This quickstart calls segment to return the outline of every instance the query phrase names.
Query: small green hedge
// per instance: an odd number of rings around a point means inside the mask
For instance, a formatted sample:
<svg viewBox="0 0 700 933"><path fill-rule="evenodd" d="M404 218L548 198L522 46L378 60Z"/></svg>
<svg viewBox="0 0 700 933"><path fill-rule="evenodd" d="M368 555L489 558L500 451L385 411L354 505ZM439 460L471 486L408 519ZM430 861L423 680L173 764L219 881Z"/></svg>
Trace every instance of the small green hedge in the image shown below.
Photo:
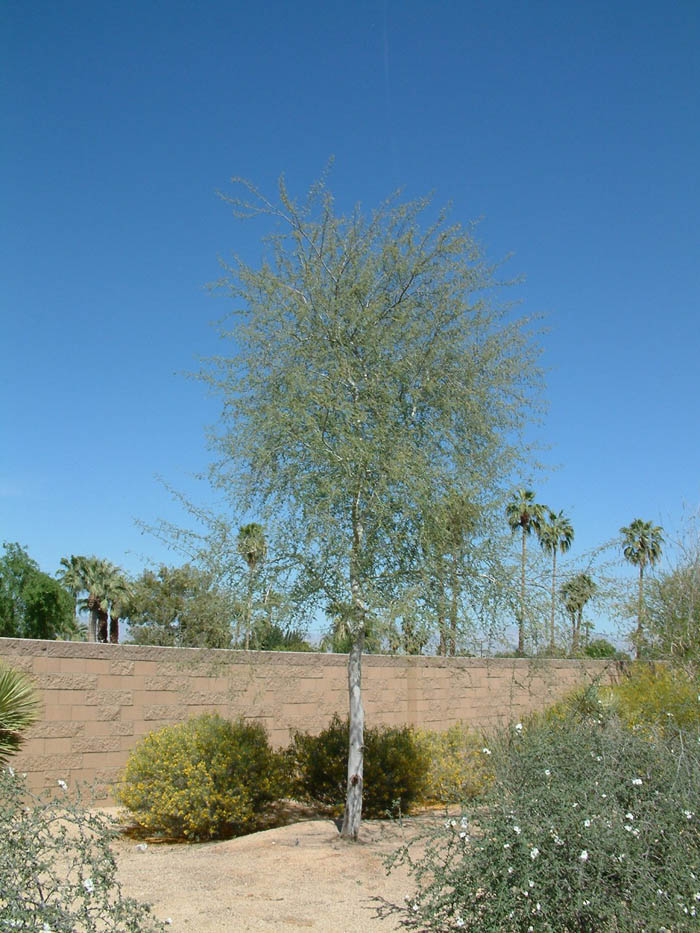
<svg viewBox="0 0 700 933"><path fill-rule="evenodd" d="M410 727L395 728L373 727L364 730L364 745L363 815L369 817L382 817L399 806L402 812L407 812L424 791L429 763L426 749ZM301 799L318 802L337 814L343 810L346 794L349 723L336 715L326 729L316 736L297 731L287 753L293 775L293 793Z"/></svg>

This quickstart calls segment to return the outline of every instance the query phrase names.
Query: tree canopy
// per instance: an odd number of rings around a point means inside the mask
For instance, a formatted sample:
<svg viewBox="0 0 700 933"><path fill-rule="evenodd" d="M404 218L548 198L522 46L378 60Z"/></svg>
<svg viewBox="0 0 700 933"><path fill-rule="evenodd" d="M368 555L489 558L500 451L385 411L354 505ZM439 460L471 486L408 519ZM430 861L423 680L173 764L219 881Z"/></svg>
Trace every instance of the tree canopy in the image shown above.
<svg viewBox="0 0 700 933"><path fill-rule="evenodd" d="M0 559L0 636L49 639L67 635L74 629L74 608L70 593L57 581L40 570L39 566L20 544L5 542L4 553Z"/></svg>
<svg viewBox="0 0 700 933"><path fill-rule="evenodd" d="M213 442L219 458L210 471L213 483L227 494L239 514L257 514L296 565L308 591L327 604L347 606L343 621L350 635L349 676L351 725L347 804L343 835L356 838L361 813L362 755L361 654L369 626L393 607L417 577L423 554L420 544L424 520L450 492L486 511L498 502L523 450L521 432L533 409L540 380L528 324L496 301L496 272L484 259L472 231L448 223L444 212L433 218L429 199L405 202L393 197L372 212L337 213L332 196L322 179L301 203L293 199L282 182L275 202L244 181L241 196L226 199L238 217L266 217L273 228L257 268L240 261L228 267L220 284L234 300L230 350L210 362L201 375L223 398L222 426Z"/></svg>

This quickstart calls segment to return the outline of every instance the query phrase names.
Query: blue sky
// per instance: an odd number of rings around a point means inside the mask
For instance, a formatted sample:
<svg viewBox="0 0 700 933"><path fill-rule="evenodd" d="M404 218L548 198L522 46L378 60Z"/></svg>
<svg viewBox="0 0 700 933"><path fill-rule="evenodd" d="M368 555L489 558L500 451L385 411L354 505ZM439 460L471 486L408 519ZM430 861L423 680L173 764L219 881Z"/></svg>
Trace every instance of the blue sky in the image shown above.
<svg viewBox="0 0 700 933"><path fill-rule="evenodd" d="M479 238L493 260L510 255L506 271L525 280L511 292L525 314L545 313L548 332L542 339L549 409L534 437L551 445L543 459L560 468L535 481L540 499L570 515L577 533L572 558L607 540L637 516L663 524L672 534L684 508L697 508L700 498L698 392L700 265L700 6L696 1L540 2L265 2L10 2L2 6L2 164L0 537L21 542L48 573L69 553L98 554L136 573L147 559L176 559L133 524L177 515L155 475L196 496L192 473L207 467L204 427L216 419L219 403L183 374L220 347L210 323L228 310L203 287L218 276L217 257L238 253L253 262L260 251L255 228L235 221L216 195L237 174L271 191L283 171L292 190L301 193L335 155L331 184L342 208L359 201L370 207L399 186L409 198L434 190L438 203L452 201L455 220L481 219Z"/></svg>

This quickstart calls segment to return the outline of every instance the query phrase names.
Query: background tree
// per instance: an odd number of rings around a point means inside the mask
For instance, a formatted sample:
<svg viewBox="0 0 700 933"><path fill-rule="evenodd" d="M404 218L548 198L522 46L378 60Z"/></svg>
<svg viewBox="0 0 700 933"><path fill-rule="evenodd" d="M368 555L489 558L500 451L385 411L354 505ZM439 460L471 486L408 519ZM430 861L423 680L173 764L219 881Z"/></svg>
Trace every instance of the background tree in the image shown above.
<svg viewBox="0 0 700 933"><path fill-rule="evenodd" d="M522 655L525 651L525 642L524 635L526 615L526 539L533 531L537 532L543 520L546 506L536 503L535 498L535 493L531 490L520 488L514 492L506 507L506 517L512 533L520 530L522 538L521 551L521 581L520 604L518 623L518 653Z"/></svg>
<svg viewBox="0 0 700 933"><path fill-rule="evenodd" d="M495 280L471 235L458 226L448 227L443 214L424 230L419 224L430 203L388 201L366 218L358 209L347 217L336 215L332 195L320 181L303 204L293 201L281 182L278 204L244 182L244 197L228 199L238 217L267 216L274 226L264 259L257 269L238 261L221 283L236 300L233 358L219 357L201 374L224 398L222 426L216 445L221 457L210 473L215 486L227 493L239 514L259 514L275 535L275 550L290 555L318 604L345 603L350 607L345 620L352 639L348 662L350 725L347 796L342 836L357 839L361 818L364 716L361 693L361 662L369 622L417 577L423 519L445 487L492 502L522 453L521 434L538 376L526 323L493 304Z"/></svg>
<svg viewBox="0 0 700 933"><path fill-rule="evenodd" d="M73 617L73 607L70 595L56 580L41 571L38 565L18 543L4 543L4 555L0 559L0 635L7 637L50 639L67 635L71 629Z"/></svg>
<svg viewBox="0 0 700 933"><path fill-rule="evenodd" d="M637 627L635 635L635 655L639 659L643 638L644 602L643 586L644 571L647 566L653 567L660 558L664 541L663 536L663 529L649 521L637 518L628 526L621 528L623 554L626 560L633 565L639 568L638 602L637 613Z"/></svg>
<svg viewBox="0 0 700 933"><path fill-rule="evenodd" d="M253 615L253 601L256 577L267 553L267 546L263 527L257 523L249 523L239 528L237 543L239 553L243 558L248 568L248 579L245 620L245 650L249 650Z"/></svg>
<svg viewBox="0 0 700 933"><path fill-rule="evenodd" d="M120 613L129 593L128 581L119 567L104 559L71 555L71 558L62 558L59 578L67 590L72 594L77 608L87 609L89 614L88 633L88 641L106 642L110 641L117 642L119 637L118 622ZM115 630L110 638L110 611Z"/></svg>
<svg viewBox="0 0 700 933"><path fill-rule="evenodd" d="M570 521L562 511L555 513L548 509L547 517L539 524L538 537L544 551L551 554L552 558L551 613L549 639L549 647L551 652L555 652L555 620L557 553L566 553L570 548L574 538L574 532Z"/></svg>
<svg viewBox="0 0 700 933"><path fill-rule="evenodd" d="M132 640L137 644L188 647L228 648L231 644L231 627L235 611L229 594L217 585L211 574L189 564L178 567L161 566L156 573L147 569L133 584L127 610Z"/></svg>
<svg viewBox="0 0 700 933"><path fill-rule="evenodd" d="M586 604L595 594L597 588L592 578L586 573L581 572L577 574L562 585L561 592L565 608L570 617L572 630L572 653L576 654L580 646L580 637L583 625L583 611Z"/></svg>

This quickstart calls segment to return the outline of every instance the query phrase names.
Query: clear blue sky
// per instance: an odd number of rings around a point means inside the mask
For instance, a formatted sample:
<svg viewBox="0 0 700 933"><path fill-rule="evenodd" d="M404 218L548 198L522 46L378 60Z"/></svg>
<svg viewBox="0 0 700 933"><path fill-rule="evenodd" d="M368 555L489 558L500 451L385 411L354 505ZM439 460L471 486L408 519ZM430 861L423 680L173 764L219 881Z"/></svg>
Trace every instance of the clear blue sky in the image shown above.
<svg viewBox="0 0 700 933"><path fill-rule="evenodd" d="M21 541L48 573L69 553L97 554L136 572L147 558L176 560L134 526L134 518L178 517L154 474L192 492L190 474L207 466L204 427L216 418L219 404L183 374L218 347L210 322L227 311L203 286L218 275L217 256L237 252L253 261L259 252L255 229L235 221L214 193L240 174L271 191L283 171L293 191L302 192L334 154L331 183L343 206L359 201L370 207L399 186L411 197L434 189L438 202L452 201L455 220L482 219L479 236L492 259L512 254L506 269L525 281L513 291L525 313L546 313L549 332L542 338L549 408L539 436L552 446L544 458L561 469L537 481L538 497L571 516L577 535L572 557L607 540L637 515L673 528L685 506L697 507L700 496L698 400L700 265L700 7L698 0L445 2L153 2L7 2L2 5L2 163L0 539Z"/></svg>

